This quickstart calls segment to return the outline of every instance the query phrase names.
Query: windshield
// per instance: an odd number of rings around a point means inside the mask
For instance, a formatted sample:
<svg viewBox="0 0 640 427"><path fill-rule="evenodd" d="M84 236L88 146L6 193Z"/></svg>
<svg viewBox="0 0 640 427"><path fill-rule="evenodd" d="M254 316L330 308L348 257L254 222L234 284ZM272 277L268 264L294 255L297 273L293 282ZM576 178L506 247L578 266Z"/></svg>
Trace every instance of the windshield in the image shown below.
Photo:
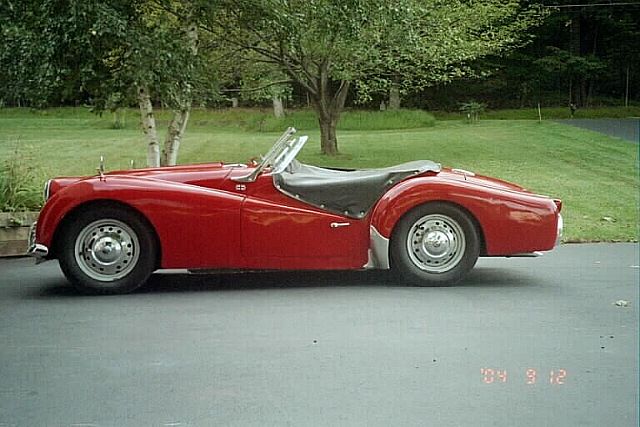
<svg viewBox="0 0 640 427"><path fill-rule="evenodd" d="M262 157L262 161L257 166L249 175L235 179L240 182L253 182L261 172L262 173L267 167L271 166L274 174L280 173L286 169L304 145L308 138L307 136L303 136L296 138L292 137L297 130L290 126L276 141L266 155Z"/></svg>

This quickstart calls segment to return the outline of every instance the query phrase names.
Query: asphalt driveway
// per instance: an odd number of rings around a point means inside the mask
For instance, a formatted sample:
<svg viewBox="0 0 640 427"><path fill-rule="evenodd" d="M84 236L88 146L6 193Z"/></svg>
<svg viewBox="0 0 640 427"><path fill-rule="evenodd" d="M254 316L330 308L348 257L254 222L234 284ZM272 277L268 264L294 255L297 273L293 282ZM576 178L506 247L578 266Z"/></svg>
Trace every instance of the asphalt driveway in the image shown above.
<svg viewBox="0 0 640 427"><path fill-rule="evenodd" d="M67 285L54 261L36 267L27 259L0 260L0 426L210 426L214 425L369 426L638 426L638 244L632 244L565 245L538 259L483 259L463 285L447 288L411 288L399 286L391 275L373 272L248 274L194 277L180 274L158 274L139 292L122 296L90 297L76 295Z"/></svg>
<svg viewBox="0 0 640 427"><path fill-rule="evenodd" d="M640 141L640 118L629 118L625 119L579 119L557 120L560 123L591 130L638 144Z"/></svg>

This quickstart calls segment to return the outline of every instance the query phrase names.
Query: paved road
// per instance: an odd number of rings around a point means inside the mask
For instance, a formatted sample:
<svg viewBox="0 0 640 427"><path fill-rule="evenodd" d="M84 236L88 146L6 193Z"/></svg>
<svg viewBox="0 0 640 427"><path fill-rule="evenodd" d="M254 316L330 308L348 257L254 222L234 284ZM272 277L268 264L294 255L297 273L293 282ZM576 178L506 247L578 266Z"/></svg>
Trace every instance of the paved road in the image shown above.
<svg viewBox="0 0 640 427"><path fill-rule="evenodd" d="M465 283L452 288L408 288L396 285L392 277L377 273L249 274L199 277L157 274L143 290L127 296L81 297L67 287L54 261L34 268L27 259L0 260L0 426L211 426L215 425L368 426L638 426L638 246L633 244L565 245L538 259L483 259ZM616 300L629 300L629 308L612 305Z"/></svg>
<svg viewBox="0 0 640 427"><path fill-rule="evenodd" d="M640 143L640 118L629 118L625 119L580 119L556 120L561 123L582 128L587 129L622 139L629 142Z"/></svg>

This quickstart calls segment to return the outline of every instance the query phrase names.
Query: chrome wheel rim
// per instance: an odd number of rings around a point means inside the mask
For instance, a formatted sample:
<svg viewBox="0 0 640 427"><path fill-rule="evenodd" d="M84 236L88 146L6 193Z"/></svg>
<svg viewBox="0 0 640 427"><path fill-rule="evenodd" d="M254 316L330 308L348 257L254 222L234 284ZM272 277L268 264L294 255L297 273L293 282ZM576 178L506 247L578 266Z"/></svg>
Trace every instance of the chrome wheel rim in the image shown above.
<svg viewBox="0 0 640 427"><path fill-rule="evenodd" d="M89 224L80 231L75 243L75 258L79 267L86 275L95 280L103 282L111 282L123 278L133 270L139 258L139 242L136 233L123 222L112 219L100 219Z"/></svg>
<svg viewBox="0 0 640 427"><path fill-rule="evenodd" d="M407 236L406 247L410 258L414 265L422 270L433 273L444 273L456 267L463 258L466 246L466 239L461 226L454 220L446 215L436 214L429 214L418 219L411 227Z"/></svg>

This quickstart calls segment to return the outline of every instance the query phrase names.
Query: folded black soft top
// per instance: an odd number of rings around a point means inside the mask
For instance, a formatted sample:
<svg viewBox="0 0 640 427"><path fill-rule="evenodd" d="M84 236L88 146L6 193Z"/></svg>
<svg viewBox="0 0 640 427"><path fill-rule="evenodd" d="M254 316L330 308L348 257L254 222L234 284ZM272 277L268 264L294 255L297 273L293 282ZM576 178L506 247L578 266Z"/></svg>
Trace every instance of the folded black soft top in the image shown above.
<svg viewBox="0 0 640 427"><path fill-rule="evenodd" d="M303 164L294 160L284 172L274 175L274 185L282 192L290 196L325 210L342 215L355 218L363 218L384 193L399 182L410 176L430 171L438 172L441 168L439 164L427 160L413 161L390 167L377 169L346 171L329 169Z"/></svg>

